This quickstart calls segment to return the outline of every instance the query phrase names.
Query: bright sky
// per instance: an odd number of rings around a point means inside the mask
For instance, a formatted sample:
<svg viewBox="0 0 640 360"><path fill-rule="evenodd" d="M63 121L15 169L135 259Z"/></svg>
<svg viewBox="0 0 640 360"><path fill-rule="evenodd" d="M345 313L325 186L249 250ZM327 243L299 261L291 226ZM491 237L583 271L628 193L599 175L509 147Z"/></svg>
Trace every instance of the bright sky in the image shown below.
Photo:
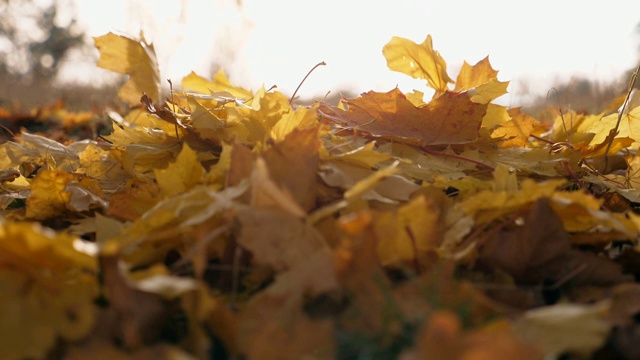
<svg viewBox="0 0 640 360"><path fill-rule="evenodd" d="M204 76L209 76L213 63L221 65L234 84L254 90L274 85L287 94L292 93L307 72L318 62L325 61L327 66L318 68L306 81L298 96L322 98L328 91L352 90L355 94L371 90L388 91L398 85L402 91L426 90L425 82L411 79L404 74L390 71L382 54L382 47L394 36L406 37L420 44L431 33L434 47L447 62L449 75L454 78L463 61L473 64L488 55L502 82L510 79L509 93L499 101L507 105L521 106L525 100L514 96L525 91L524 81L534 93L546 93L555 79L566 79L573 75L583 75L597 80L617 79L625 70L637 67L640 44L640 32L635 28L640 22L640 0L610 0L604 3L599 1L557 0L520 1L506 0L422 0L369 1L363 0L325 0L319 1L289 0L240 0L240 7L235 0L112 0L107 2L77 1L80 22L86 24L90 36L98 36L114 31L137 35L141 27L156 49L163 78L171 78L175 84L192 70Z"/></svg>

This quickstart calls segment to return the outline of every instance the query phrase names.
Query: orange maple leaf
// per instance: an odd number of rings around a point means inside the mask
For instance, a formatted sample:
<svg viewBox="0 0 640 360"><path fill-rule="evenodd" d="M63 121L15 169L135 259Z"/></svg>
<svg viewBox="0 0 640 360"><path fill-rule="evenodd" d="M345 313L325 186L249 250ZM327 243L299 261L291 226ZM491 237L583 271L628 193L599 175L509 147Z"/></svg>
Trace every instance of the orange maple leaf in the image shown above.
<svg viewBox="0 0 640 360"><path fill-rule="evenodd" d="M386 93L380 93L372 91L362 94L360 98L346 100L348 112L322 103L318 111L322 116L340 125L366 132L377 137L384 137L403 142L424 146L428 145L457 144L469 143L476 140L481 123L487 109L487 105L472 102L467 93L445 92L425 106L417 107L410 102L399 89L396 88Z"/></svg>

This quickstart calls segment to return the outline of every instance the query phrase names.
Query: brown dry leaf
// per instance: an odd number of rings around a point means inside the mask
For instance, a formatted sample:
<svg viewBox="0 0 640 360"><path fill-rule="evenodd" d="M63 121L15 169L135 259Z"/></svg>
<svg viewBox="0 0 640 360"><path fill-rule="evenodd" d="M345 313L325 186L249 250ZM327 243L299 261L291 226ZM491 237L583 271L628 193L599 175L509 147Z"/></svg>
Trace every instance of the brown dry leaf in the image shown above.
<svg viewBox="0 0 640 360"><path fill-rule="evenodd" d="M534 203L524 218L524 225L516 226L514 230L506 228L498 232L494 238L490 239L480 246L479 261L491 268L502 270L513 276L518 282L540 284L545 281L553 283L564 281L569 277L575 285L613 285L630 281L629 276L625 276L618 265L606 259L593 254L572 249L568 235L563 228L562 222L553 210L546 198L541 198Z"/></svg>
<svg viewBox="0 0 640 360"><path fill-rule="evenodd" d="M250 205L257 207L268 207L277 208L295 216L302 218L306 216L306 211L300 205L288 189L279 187L272 179L266 164L262 157L258 157L254 163L254 168L252 172L250 181L251 187L251 196Z"/></svg>
<svg viewBox="0 0 640 360"><path fill-rule="evenodd" d="M156 182L147 177L138 177L128 181L116 194L111 196L108 211L109 214L123 220L134 221L141 217L145 212L151 208L160 200L161 192L160 188Z"/></svg>
<svg viewBox="0 0 640 360"><path fill-rule="evenodd" d="M334 353L333 323L331 319L321 320L313 320L303 312L303 301L305 296L315 296L336 290L338 285L333 268L333 259L330 251L323 238L313 227L297 217L277 209L250 207L237 207L238 220L241 225L240 235L237 240L238 244L251 252L256 263L272 266L277 273L274 283L261 293L253 297L240 311L238 322L238 337L240 345L250 359L295 359L312 355L317 358L324 359L332 358Z"/></svg>
<svg viewBox="0 0 640 360"><path fill-rule="evenodd" d="M238 219L241 225L240 235L237 240L238 244L251 252L256 263L270 266L279 272L296 269L300 270L318 253L325 254L328 263L327 274L307 274L316 278L309 278L307 286L315 292L320 292L329 289L335 283L331 276L330 255L329 248L318 231L301 219L278 209L251 207L238 207L236 211Z"/></svg>
<svg viewBox="0 0 640 360"><path fill-rule="evenodd" d="M139 40L122 35L117 35L111 32L109 34L94 38L95 45L100 52L101 56L98 62L97 66L123 74L130 75L130 78L120 90L118 96L130 105L136 105L139 103L141 96L145 93L155 101L160 101L160 77L155 52L153 45L146 42L142 33Z"/></svg>
<svg viewBox="0 0 640 360"><path fill-rule="evenodd" d="M109 300L112 320L111 328L112 336L122 342L125 348L132 349L139 348L145 343L149 343L158 337L162 325L167 319L167 307L159 297L153 294L141 291L132 286L123 273L119 257L114 255L100 257L106 295Z"/></svg>
<svg viewBox="0 0 640 360"><path fill-rule="evenodd" d="M384 273L378 257L377 244L378 240L374 231L374 219L369 212L361 212L340 218L338 224L344 235L341 243L335 251L336 270L340 283L347 293L350 300L349 306L340 315L339 321L342 328L349 332L364 335L376 335L382 333L389 324L385 324L384 314L389 305L386 293L391 290L391 285Z"/></svg>
<svg viewBox="0 0 640 360"><path fill-rule="evenodd" d="M611 304L610 311L608 316L613 325L622 327L630 325L635 326L634 316L640 312L640 285L636 283L631 284L622 284L617 286L612 289Z"/></svg>
<svg viewBox="0 0 640 360"><path fill-rule="evenodd" d="M484 327L474 331L464 330L460 319L456 314L446 310L440 310L430 315L419 331L418 338L415 348L407 354L406 360L432 359L445 360L486 360L490 359L503 360L517 359L540 360L544 358L543 353L520 339L512 327L505 321L496 321Z"/></svg>
<svg viewBox="0 0 640 360"><path fill-rule="evenodd" d="M261 154L268 168L271 179L280 187L287 190L304 210L308 211L316 206L316 192L317 184L316 175L318 167L320 142L318 136L318 127L310 127L303 130L293 129L282 141L275 144Z"/></svg>
<svg viewBox="0 0 640 360"><path fill-rule="evenodd" d="M371 91L358 98L347 100L348 112L324 104L320 105L319 111L322 116L338 125L363 131L377 137L383 137L420 146L447 144L461 144L473 142L477 139L480 126L487 109L487 105L472 102L467 93L446 92L423 107L415 107L397 88L386 93L379 93Z"/></svg>
<svg viewBox="0 0 640 360"><path fill-rule="evenodd" d="M65 360L83 360L89 358L96 360L196 360L197 358L174 345L162 344L158 344L132 351L127 351L117 348L112 342L103 340L89 342L74 346L71 346L65 354Z"/></svg>
<svg viewBox="0 0 640 360"><path fill-rule="evenodd" d="M268 360L281 359L286 360L311 359L326 360L335 359L336 347L334 336L334 321L330 319L311 319L302 309L302 302L300 296L294 293L290 294L279 294L271 295L264 293L256 296L240 310L237 321L239 345L247 359L258 360Z"/></svg>
<svg viewBox="0 0 640 360"><path fill-rule="evenodd" d="M316 174L319 161L319 153L320 143L318 137L318 128L314 126L301 130L296 129L291 132L280 142L274 144L258 156L254 155L246 146L236 143L231 150L229 170L227 176L227 184L232 186L253 175L253 187L254 201L259 198L270 203L280 203L279 207L284 205L302 216L315 206L316 189L317 183ZM284 193L279 198L278 193ZM290 176L293 172L297 176Z"/></svg>
<svg viewBox="0 0 640 360"><path fill-rule="evenodd" d="M420 189L420 186L405 177L398 175L397 162L377 171L364 168L340 161L332 161L321 164L319 175L327 185L345 190L344 197L348 200L363 199L395 204L399 201L406 201L410 199L411 194Z"/></svg>

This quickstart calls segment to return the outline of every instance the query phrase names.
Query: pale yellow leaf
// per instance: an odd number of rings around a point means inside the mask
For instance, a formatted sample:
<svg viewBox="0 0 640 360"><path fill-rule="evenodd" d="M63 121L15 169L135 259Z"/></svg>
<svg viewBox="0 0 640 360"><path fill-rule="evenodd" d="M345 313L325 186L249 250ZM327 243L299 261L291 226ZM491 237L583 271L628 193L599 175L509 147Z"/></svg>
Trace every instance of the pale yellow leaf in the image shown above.
<svg viewBox="0 0 640 360"><path fill-rule="evenodd" d="M408 39L398 37L394 37L383 47L383 54L387 60L388 67L392 70L402 72L416 79L426 79L429 86L439 92L444 92L447 88L447 84L453 82L446 72L446 64L439 52L433 49L431 34L429 34L422 44L418 44Z"/></svg>

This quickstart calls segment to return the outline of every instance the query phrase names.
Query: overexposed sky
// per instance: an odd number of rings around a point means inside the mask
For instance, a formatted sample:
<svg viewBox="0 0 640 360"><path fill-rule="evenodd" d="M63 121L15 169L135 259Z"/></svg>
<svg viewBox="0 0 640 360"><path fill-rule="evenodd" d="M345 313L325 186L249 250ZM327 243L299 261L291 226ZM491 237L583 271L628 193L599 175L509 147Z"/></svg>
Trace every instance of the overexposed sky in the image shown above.
<svg viewBox="0 0 640 360"><path fill-rule="evenodd" d="M234 84L254 90L277 85L279 90L290 94L310 69L318 62L325 61L328 65L315 70L300 90L298 96L322 98L328 91L350 90L354 93L390 90L397 85L402 91L426 90L425 82L388 70L381 48L394 36L402 36L420 43L431 33L434 46L447 62L449 75L454 78L463 61L474 63L488 55L502 82L510 79L509 94L500 99L502 104L519 106L525 80L532 92L545 94L555 79L566 79L573 75L582 75L596 80L616 79L626 70L637 67L640 34L636 28L640 21L640 1L612 0L605 2L589 2L573 0L540 0L534 1L488 0L481 1L411 0L378 1L374 0L325 0L321 1L281 0L234 0L115 0L100 2L77 0L78 21L86 26L89 36L98 36L114 30L135 35L142 29L155 46L163 78L171 78L175 84L192 70L207 77L213 64L221 65Z"/></svg>

